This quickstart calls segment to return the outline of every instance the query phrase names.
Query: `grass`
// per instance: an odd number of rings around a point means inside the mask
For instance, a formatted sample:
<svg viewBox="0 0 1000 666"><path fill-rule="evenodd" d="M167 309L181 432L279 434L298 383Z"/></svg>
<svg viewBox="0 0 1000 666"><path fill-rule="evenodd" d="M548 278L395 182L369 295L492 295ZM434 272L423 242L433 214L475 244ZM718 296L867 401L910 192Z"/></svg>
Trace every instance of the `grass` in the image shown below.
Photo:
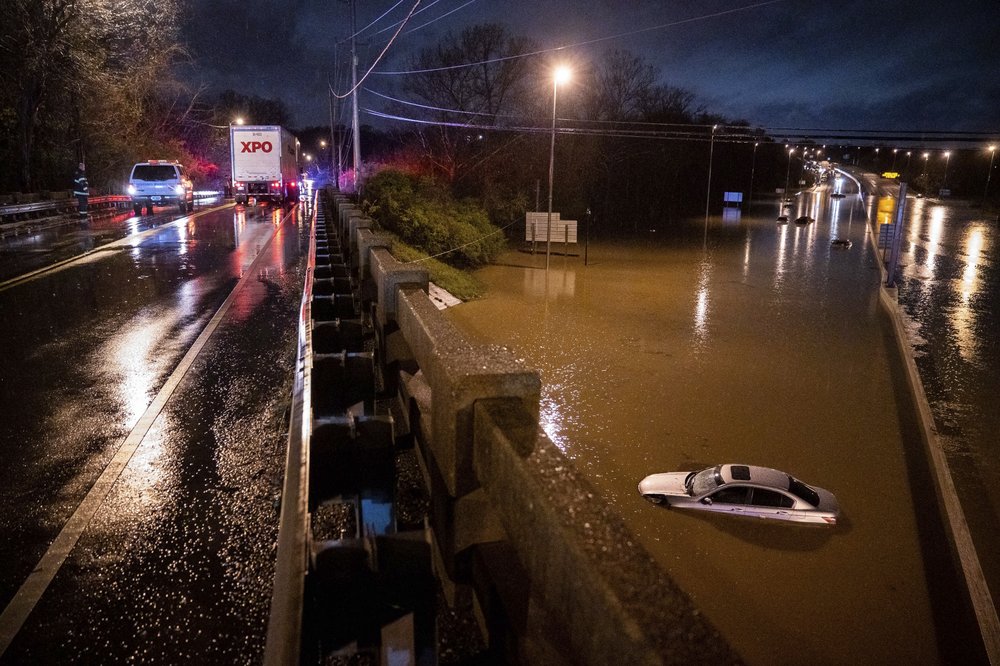
<svg viewBox="0 0 1000 666"><path fill-rule="evenodd" d="M406 263L418 261L429 270L430 280L456 297L464 301L475 300L483 297L486 292L485 284L471 273L448 265L435 259L430 259L426 253L407 244L394 235L389 234L392 238L391 252L398 261Z"/></svg>

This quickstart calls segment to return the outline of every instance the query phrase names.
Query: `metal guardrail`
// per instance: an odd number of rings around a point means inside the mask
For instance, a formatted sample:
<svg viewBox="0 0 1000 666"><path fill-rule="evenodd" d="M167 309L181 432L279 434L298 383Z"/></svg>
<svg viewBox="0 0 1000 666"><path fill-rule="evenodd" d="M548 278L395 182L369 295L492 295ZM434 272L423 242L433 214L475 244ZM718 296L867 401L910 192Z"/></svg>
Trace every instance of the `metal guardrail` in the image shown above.
<svg viewBox="0 0 1000 666"><path fill-rule="evenodd" d="M67 196L39 201L4 205L0 207L0 225L9 226L53 216L73 213L78 209L78 203L75 197ZM114 194L92 196L88 197L88 208L99 210L110 208L123 208L131 206L131 199L128 195ZM215 191L199 191L194 194L195 200L218 197L222 193Z"/></svg>

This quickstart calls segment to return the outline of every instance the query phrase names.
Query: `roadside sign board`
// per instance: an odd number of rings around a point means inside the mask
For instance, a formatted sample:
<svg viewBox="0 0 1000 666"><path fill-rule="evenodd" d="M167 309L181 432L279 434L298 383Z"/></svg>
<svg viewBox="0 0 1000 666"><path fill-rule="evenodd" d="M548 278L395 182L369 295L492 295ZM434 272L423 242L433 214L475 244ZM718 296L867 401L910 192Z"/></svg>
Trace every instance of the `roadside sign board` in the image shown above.
<svg viewBox="0 0 1000 666"><path fill-rule="evenodd" d="M546 242L550 240L553 243L577 243L577 220L561 220L557 212L552 213L552 221L551 238L548 234L548 212L526 212L525 240L531 242Z"/></svg>

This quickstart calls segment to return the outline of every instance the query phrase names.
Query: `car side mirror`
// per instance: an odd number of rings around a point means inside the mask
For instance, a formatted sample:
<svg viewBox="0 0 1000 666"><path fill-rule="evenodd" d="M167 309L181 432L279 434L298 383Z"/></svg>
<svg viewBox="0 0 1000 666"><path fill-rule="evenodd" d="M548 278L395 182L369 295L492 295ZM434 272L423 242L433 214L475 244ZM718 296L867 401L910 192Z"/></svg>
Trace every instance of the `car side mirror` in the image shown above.
<svg viewBox="0 0 1000 666"><path fill-rule="evenodd" d="M709 506L713 504L711 497L706 497L701 500L701 504L702 503Z"/></svg>

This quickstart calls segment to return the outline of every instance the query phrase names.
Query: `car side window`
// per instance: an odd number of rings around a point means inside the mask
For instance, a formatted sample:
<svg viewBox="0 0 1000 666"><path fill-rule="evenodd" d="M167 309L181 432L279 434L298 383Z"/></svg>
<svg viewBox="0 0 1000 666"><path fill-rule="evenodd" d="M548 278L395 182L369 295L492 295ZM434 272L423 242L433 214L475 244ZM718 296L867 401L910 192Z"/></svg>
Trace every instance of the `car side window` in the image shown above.
<svg viewBox="0 0 1000 666"><path fill-rule="evenodd" d="M746 504L749 498L749 494L750 488L743 486L729 486L719 490L710 496L713 503L734 504L741 505Z"/></svg>
<svg viewBox="0 0 1000 666"><path fill-rule="evenodd" d="M791 508L794 504L793 500L779 492L760 488L754 488L752 495L751 504L764 507Z"/></svg>

